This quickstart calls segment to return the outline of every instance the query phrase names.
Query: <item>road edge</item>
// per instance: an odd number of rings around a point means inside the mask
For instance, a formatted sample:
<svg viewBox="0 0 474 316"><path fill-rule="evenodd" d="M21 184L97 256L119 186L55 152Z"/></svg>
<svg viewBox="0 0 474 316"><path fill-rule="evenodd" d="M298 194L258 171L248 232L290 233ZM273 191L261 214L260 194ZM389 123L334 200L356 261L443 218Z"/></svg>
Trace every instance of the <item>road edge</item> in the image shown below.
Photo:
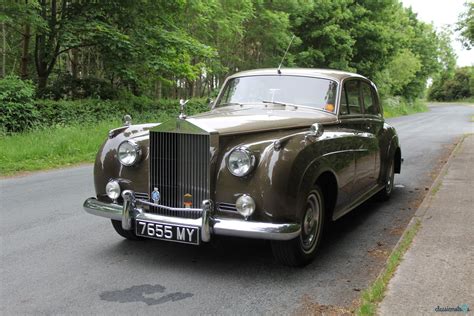
<svg viewBox="0 0 474 316"><path fill-rule="evenodd" d="M364 303L364 297L374 286L378 282L388 273L387 268L389 264L389 259L399 251L407 240L411 241L401 255L400 263L403 259L403 256L410 246L413 239L416 235L422 225L422 220L429 208L435 195L439 189L448 170L453 160L466 138L474 134L469 133L461 136L454 141L455 145L446 161L433 182L426 194L422 202L409 222L397 243L396 243L388 257L381 271L370 285L364 290L359 298L359 303L356 309L356 315L370 315L377 314L379 305L381 300L376 300ZM387 289L388 283L393 276L393 273L388 280L382 293L382 300ZM366 310L363 309L364 304L372 304L374 308Z"/></svg>

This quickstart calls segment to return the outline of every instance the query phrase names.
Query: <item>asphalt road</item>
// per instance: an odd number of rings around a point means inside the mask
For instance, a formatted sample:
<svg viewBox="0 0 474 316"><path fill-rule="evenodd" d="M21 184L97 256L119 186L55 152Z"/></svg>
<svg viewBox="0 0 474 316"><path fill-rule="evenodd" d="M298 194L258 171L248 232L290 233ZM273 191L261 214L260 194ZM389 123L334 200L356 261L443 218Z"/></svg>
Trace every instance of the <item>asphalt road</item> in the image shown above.
<svg viewBox="0 0 474 316"><path fill-rule="evenodd" d="M133 242L124 240L116 234L108 220L87 214L81 209L84 199L93 195L92 166L86 166L59 170L0 180L0 253L0 311L1 315L22 314L234 314L288 313L299 311L317 310L321 305L350 306L364 288L374 280L424 195L440 165L463 133L474 133L474 127L471 118L474 113L474 106L433 106L430 112L388 120L398 129L404 160L402 174L396 177L394 196L388 203L367 202L332 226L317 259L304 269L282 267L273 261L269 245L262 241L221 239L212 244L199 247L157 241Z"/></svg>

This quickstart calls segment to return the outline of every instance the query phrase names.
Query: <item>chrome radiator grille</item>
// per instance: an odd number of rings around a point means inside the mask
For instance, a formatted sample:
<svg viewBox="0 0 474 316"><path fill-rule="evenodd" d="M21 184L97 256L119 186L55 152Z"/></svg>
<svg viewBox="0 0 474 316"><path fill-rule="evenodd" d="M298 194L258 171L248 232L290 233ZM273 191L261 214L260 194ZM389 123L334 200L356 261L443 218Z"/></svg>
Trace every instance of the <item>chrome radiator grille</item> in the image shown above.
<svg viewBox="0 0 474 316"><path fill-rule="evenodd" d="M201 208L202 201L210 198L209 168L210 152L209 135L187 134L159 132L154 132L150 131L150 192L157 188L161 196L159 204L172 207L181 208L185 207L185 202L190 201L192 202L191 208ZM194 211L184 212L173 212L153 207L150 212L164 215L196 218L201 216ZM184 200L188 193L191 197Z"/></svg>

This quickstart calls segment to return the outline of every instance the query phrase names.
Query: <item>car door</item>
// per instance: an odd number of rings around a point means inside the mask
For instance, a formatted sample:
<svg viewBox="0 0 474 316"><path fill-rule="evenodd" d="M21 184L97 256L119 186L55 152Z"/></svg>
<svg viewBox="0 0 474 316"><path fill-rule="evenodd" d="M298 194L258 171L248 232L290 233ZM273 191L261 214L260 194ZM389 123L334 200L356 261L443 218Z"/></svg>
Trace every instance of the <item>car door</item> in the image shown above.
<svg viewBox="0 0 474 316"><path fill-rule="evenodd" d="M363 110L363 102L361 90L362 81L358 79L352 79L345 82L344 86L346 90L348 107L347 105L348 114L345 120L345 124L353 134L350 147L353 150L355 162L355 170L351 193L352 200L356 199L369 190L373 186L374 162L374 153L378 147L375 143L376 139L373 134L369 131L366 123L366 119Z"/></svg>
<svg viewBox="0 0 474 316"><path fill-rule="evenodd" d="M369 187L377 186L377 179L378 181L381 165L381 156L380 147L378 139L380 139L380 134L383 130L383 126L384 122L381 114L379 101L374 85L368 82L361 81L361 91L364 110L365 122L365 126L368 134L368 141L370 157L373 160L372 165L373 165L371 173L368 180Z"/></svg>

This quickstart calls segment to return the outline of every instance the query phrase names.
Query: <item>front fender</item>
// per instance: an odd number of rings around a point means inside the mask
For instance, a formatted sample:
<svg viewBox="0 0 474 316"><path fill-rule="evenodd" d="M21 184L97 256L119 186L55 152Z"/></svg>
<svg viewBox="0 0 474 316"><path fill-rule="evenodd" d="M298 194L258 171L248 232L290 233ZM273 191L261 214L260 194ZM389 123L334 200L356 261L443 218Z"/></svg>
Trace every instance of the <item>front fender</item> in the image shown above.
<svg viewBox="0 0 474 316"><path fill-rule="evenodd" d="M215 198L217 202L235 203L236 199L243 194L248 194L254 198L257 208L251 219L275 222L282 222L288 220L294 220L294 206L295 197L288 194L289 187L293 186L294 181L291 177L291 172L294 164L295 158L304 146L299 143L303 138L292 137L280 150L276 150L273 144L276 140L300 133L304 130L269 132L251 135L234 136L221 139L219 160L220 162L216 176L216 183ZM234 176L228 171L226 163L228 156L234 148L242 146L249 148L257 156L257 164L255 170L247 176L242 178ZM294 183L298 184L299 179Z"/></svg>
<svg viewBox="0 0 474 316"><path fill-rule="evenodd" d="M110 179L117 179L120 183L122 190L132 189L137 192L148 192L148 183L149 165L148 161L149 151L149 134L148 130L158 124L144 124L142 125L134 125L120 129L113 130L106 139L97 153L94 166L94 182L96 194L99 199L106 200L105 187L107 183ZM140 146L142 153L142 158L136 165L128 167L122 166L117 158L117 149L121 142L132 139Z"/></svg>
<svg viewBox="0 0 474 316"><path fill-rule="evenodd" d="M305 130L300 130L289 133L267 133L263 135L235 139L224 144L221 148L223 153L220 158L221 163L217 174L216 189L216 202L235 203L236 199L243 194L248 194L254 198L258 209L252 216L252 220L264 220L278 222L299 220L303 209L304 197L315 182L319 175L326 171L337 174L333 167L339 165L333 163L331 154L339 144L338 138L331 132L313 142L305 139ZM241 146L246 146L257 155L258 163L255 171L248 176L241 178L233 176L227 169L226 160L232 149ZM280 149L275 149L273 142L285 136L285 142ZM341 169L346 166L342 164Z"/></svg>

